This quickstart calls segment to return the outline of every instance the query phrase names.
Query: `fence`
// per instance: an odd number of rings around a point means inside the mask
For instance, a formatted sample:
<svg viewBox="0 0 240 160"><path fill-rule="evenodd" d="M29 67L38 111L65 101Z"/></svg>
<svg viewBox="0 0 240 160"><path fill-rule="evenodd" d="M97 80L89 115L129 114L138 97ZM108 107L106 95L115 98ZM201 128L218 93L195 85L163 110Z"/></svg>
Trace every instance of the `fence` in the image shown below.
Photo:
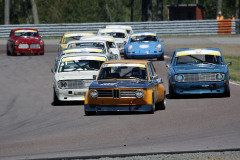
<svg viewBox="0 0 240 160"><path fill-rule="evenodd" d="M161 35L205 35L228 34L239 34L239 20L225 20L221 21L213 20L188 20L184 21L163 21L141 22L119 22L97 23L79 23L57 24L42 24L8 25L0 25L0 37L8 37L11 30L17 28L34 28L38 29L42 37L60 37L63 33L67 32L80 31L90 31L97 33L98 29L103 28L107 25L111 24L112 25L116 24L119 25L129 25L133 27L134 32L141 31L152 31L157 33Z"/></svg>

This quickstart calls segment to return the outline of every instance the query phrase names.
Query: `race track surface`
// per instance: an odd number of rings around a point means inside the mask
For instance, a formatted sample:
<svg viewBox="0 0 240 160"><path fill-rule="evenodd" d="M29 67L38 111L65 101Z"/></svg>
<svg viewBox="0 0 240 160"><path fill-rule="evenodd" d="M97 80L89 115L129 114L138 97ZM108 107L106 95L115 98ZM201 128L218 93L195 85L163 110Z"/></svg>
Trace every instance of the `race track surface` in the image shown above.
<svg viewBox="0 0 240 160"><path fill-rule="evenodd" d="M5 50L6 46L4 41L1 39L0 52L0 159L17 159L83 156L116 154L159 152L189 151L240 148L240 102L239 97L240 89L240 85L235 84L231 84L231 97L229 98L206 96L183 97L178 99L167 99L167 109L162 111L157 111L153 114L101 114L94 116L84 116L83 103L69 103L59 106L53 106L53 75L51 72L57 52L58 40L46 40L45 56L7 56ZM167 70L164 62L160 61L152 60L157 69L158 74L162 77L168 94ZM166 56L165 61L169 62L174 48L166 48L165 52Z"/></svg>

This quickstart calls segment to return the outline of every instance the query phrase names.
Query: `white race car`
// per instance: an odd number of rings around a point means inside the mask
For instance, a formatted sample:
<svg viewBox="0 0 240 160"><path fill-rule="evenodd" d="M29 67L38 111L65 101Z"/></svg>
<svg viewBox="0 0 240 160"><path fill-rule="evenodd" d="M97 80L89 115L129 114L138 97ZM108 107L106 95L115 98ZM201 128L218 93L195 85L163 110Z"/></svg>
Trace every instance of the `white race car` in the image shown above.
<svg viewBox="0 0 240 160"><path fill-rule="evenodd" d="M106 29L125 29L127 31L128 35L132 34L133 32L132 27L128 25L106 25Z"/></svg>
<svg viewBox="0 0 240 160"><path fill-rule="evenodd" d="M99 29L98 34L96 35L101 36L112 36L117 44L117 45L121 54L122 53L124 52L124 46L126 42L127 42L129 37L128 36L127 31L124 29Z"/></svg>
<svg viewBox="0 0 240 160"><path fill-rule="evenodd" d="M58 66L54 75L54 82L53 87L54 91L53 104L55 105L59 105L63 101L84 101L85 99L85 95L88 90L88 88L92 81L96 80L95 79L94 75L97 75L102 63L108 61L107 56L102 54L96 53L90 53L92 54L86 53L73 53L75 54L70 54L64 55L62 56L60 62L59 60Z"/></svg>
<svg viewBox="0 0 240 160"><path fill-rule="evenodd" d="M87 48L85 47L90 48L96 48L96 47L100 49L104 50L104 51L107 56L109 60L113 60L117 58L118 57L115 57L113 52L111 51L109 46L105 40L81 40L77 41L72 41L67 44L67 48L72 48L76 47Z"/></svg>
<svg viewBox="0 0 240 160"><path fill-rule="evenodd" d="M120 60L121 59L120 52L114 39L112 36L92 36L90 37L82 37L81 40L102 40L106 41L108 46L110 47L110 51L112 51L115 57L115 58L112 59Z"/></svg>

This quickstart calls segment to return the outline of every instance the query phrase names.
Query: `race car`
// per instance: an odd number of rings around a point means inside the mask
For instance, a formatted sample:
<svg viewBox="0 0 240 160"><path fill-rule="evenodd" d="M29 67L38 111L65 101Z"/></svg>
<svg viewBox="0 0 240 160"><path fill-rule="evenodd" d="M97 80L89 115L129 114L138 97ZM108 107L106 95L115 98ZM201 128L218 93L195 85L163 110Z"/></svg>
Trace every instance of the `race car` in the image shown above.
<svg viewBox="0 0 240 160"><path fill-rule="evenodd" d="M112 36L117 44L117 45L121 54L122 53L124 52L124 46L126 43L128 39L128 35L126 30L124 29L99 29L98 33L96 34L99 36Z"/></svg>
<svg viewBox="0 0 240 160"><path fill-rule="evenodd" d="M125 53L124 57L126 58L124 59L150 59L157 58L157 60L164 60L164 47L160 40L159 39L156 33L152 32L136 32L132 34L131 34L127 44L124 47Z"/></svg>
<svg viewBox="0 0 240 160"><path fill-rule="evenodd" d="M64 49L68 47L66 46L68 42L78 40L80 40L81 37L88 36L92 36L96 35L92 32L66 32L68 33L64 33L59 43L59 52L60 52Z"/></svg>
<svg viewBox="0 0 240 160"><path fill-rule="evenodd" d="M97 74L103 62L105 62L108 60L106 56L106 55L101 54L97 53L74 53L70 54L64 55L61 58L60 62L58 64L56 71L54 75L54 82L53 87L54 91L53 98L53 104L55 105L59 105L64 101L84 101L86 92L87 92L88 88L92 81L94 81L93 76Z"/></svg>
<svg viewBox="0 0 240 160"><path fill-rule="evenodd" d="M8 41L7 42L7 56L12 55L12 56L28 54L29 55L44 55L44 42L41 38L37 29L27 28L17 28L19 29L15 29L11 30Z"/></svg>
<svg viewBox="0 0 240 160"><path fill-rule="evenodd" d="M113 53L114 58L112 59L120 60L121 58L119 50L115 41L113 37L111 36L90 36L88 37L82 37L81 40L102 40L106 41L107 45L109 46L109 50Z"/></svg>
<svg viewBox="0 0 240 160"><path fill-rule="evenodd" d="M91 83L89 87L89 90L86 95L84 107L85 113L87 115L93 115L99 112L118 112L122 111L133 112L145 112L154 113L155 110L158 109L164 110L166 105L165 88L164 88L162 79L158 76L154 66L151 61L133 60L123 60L119 61L110 61L103 63L100 70L96 80Z"/></svg>
<svg viewBox="0 0 240 160"><path fill-rule="evenodd" d="M229 73L228 66L232 64L230 62L226 64L224 60L223 56L220 50L216 48L207 48L193 49L185 48L183 49L177 49L173 55L171 64L167 65L168 69L169 90L169 94L171 98L175 98L180 95L205 94L218 94L228 97L230 96L229 77Z"/></svg>
<svg viewBox="0 0 240 160"><path fill-rule="evenodd" d="M109 29L125 29L126 30L128 35L132 34L133 32L132 27L128 25L106 25L106 27L104 28Z"/></svg>

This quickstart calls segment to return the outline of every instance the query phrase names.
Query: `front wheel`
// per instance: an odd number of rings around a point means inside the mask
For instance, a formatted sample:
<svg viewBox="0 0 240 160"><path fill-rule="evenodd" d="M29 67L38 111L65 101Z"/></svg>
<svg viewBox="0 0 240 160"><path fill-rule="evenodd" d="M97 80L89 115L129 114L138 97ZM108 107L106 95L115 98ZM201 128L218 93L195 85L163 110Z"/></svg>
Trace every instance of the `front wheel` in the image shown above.
<svg viewBox="0 0 240 160"><path fill-rule="evenodd" d="M176 94L171 86L169 86L169 97L172 99L177 98L177 92Z"/></svg>
<svg viewBox="0 0 240 160"><path fill-rule="evenodd" d="M94 111L85 111L85 115L87 116L96 115L96 112Z"/></svg>
<svg viewBox="0 0 240 160"><path fill-rule="evenodd" d="M159 103L157 107L157 109L161 110L165 110L166 106L166 95L164 93L164 97L162 101L160 102Z"/></svg>
<svg viewBox="0 0 240 160"><path fill-rule="evenodd" d="M53 101L53 105L56 106L61 104L61 102L58 98L54 89Z"/></svg>
<svg viewBox="0 0 240 160"><path fill-rule="evenodd" d="M164 61L164 54L163 52L161 56L156 59L159 61Z"/></svg>
<svg viewBox="0 0 240 160"><path fill-rule="evenodd" d="M224 97L230 97L230 88L231 87L227 86L224 93L223 94Z"/></svg>
<svg viewBox="0 0 240 160"><path fill-rule="evenodd" d="M156 109L155 100L154 99L154 95L152 95L152 110L148 113L153 114L154 114L154 113Z"/></svg>

